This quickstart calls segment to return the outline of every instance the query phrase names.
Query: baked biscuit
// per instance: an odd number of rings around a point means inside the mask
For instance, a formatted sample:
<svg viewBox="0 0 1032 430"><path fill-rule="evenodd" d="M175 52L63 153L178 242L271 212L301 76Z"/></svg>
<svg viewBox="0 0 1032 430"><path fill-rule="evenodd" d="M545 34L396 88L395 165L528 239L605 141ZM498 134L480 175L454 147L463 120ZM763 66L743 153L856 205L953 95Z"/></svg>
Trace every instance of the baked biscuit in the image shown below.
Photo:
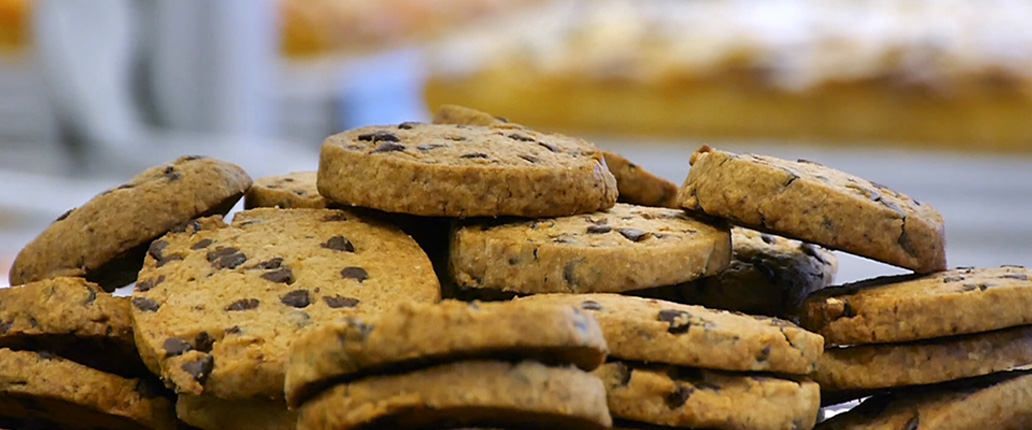
<svg viewBox="0 0 1032 430"><path fill-rule="evenodd" d="M334 206L331 202L318 193L316 182L316 172L295 172L287 174L265 177L256 179L245 195L244 200L245 209L260 207L301 208L325 208Z"/></svg>

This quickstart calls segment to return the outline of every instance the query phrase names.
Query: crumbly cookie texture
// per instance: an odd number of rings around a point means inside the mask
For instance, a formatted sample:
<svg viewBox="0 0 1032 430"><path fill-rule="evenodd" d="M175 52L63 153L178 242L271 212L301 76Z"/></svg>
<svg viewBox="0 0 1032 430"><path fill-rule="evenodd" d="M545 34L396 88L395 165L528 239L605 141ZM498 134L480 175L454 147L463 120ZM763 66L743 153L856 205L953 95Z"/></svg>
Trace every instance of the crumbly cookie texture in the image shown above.
<svg viewBox="0 0 1032 430"><path fill-rule="evenodd" d="M705 146L692 155L690 172L678 195L678 200L682 208L728 219L737 224L822 245L924 273L946 270L944 220L935 208L873 182L806 160L790 161L760 155L728 153Z"/></svg>
<svg viewBox="0 0 1032 430"><path fill-rule="evenodd" d="M245 195L244 200L246 210L258 207L300 208L323 208L332 207L333 203L318 193L317 186L317 172L294 172L289 174L270 176L256 179Z"/></svg>
<svg viewBox="0 0 1032 430"><path fill-rule="evenodd" d="M10 283L16 285L60 276L85 277L109 290L134 282L143 260L143 253L150 242L176 226L199 216L226 213L251 185L251 180L241 168L233 164L205 157L182 157L173 162L148 169L125 184L102 193L83 205L62 215L19 253L10 271Z"/></svg>
<svg viewBox="0 0 1032 430"><path fill-rule="evenodd" d="M135 347L131 324L129 299L111 296L103 291L100 286L80 278L59 277L13 287L0 289L0 346L17 350L46 351L99 370L128 377L150 376L143 364Z"/></svg>
<svg viewBox="0 0 1032 430"><path fill-rule="evenodd" d="M150 248L132 302L133 325L138 346L146 364L180 393L238 400L257 396L282 397L288 346L308 326L349 316L360 317L385 311L402 302L438 302L440 295L439 285L428 258L411 238L396 228L344 211L324 209L287 209L261 208L237 213L230 227L218 217L204 219L155 241Z"/></svg>
<svg viewBox="0 0 1032 430"><path fill-rule="evenodd" d="M612 361L593 371L606 385L609 408L614 418L675 427L706 428L746 428L760 430L784 430L812 428L816 420L820 404L820 390L817 384L803 377L789 379L757 374L740 374L661 365L645 365Z"/></svg>
<svg viewBox="0 0 1032 430"><path fill-rule="evenodd" d="M466 361L418 370L411 373L373 377L339 385L324 392L301 407L299 411L298 430L358 428L423 428L474 426L532 428L558 428L576 430L599 430L611 428L611 419L607 408L605 389L597 377L574 367L549 367L536 362Z"/></svg>
<svg viewBox="0 0 1032 430"><path fill-rule="evenodd" d="M981 333L897 344L863 345L845 348L831 348L825 351L813 376L825 391L857 391L929 384L982 375L1032 365L1032 326L1023 326L985 333Z"/></svg>
<svg viewBox="0 0 1032 430"><path fill-rule="evenodd" d="M610 350L610 357L635 361L734 371L761 371L801 375L814 371L823 349L823 339L787 321L649 299L611 294L549 294L524 297L517 300L533 302L574 305L592 313L597 317Z"/></svg>
<svg viewBox="0 0 1032 430"><path fill-rule="evenodd" d="M257 398L238 400L228 400L207 396L200 396L180 395L177 400L176 407L177 416L185 423L202 430L295 430L297 423L297 414L287 408L281 399L269 399Z"/></svg>
<svg viewBox="0 0 1032 430"><path fill-rule="evenodd" d="M295 408L333 380L346 379L351 380L387 369L410 368L436 362L475 358L517 357L551 363L574 364L585 370L594 369L604 361L607 350L603 335L595 317L571 305L541 305L523 302L468 303L456 301L446 301L439 304L402 304L383 314L365 321L350 319L324 324L306 333L293 342L287 369L285 390L288 403Z"/></svg>
<svg viewBox="0 0 1032 430"><path fill-rule="evenodd" d="M515 216L532 217L559 216L593 212L611 207L616 202L617 192L615 180L606 167L601 152L591 144L580 139L502 125L485 127L433 124L404 123L396 126L377 126L365 127L328 137L322 147L318 175L318 189L321 194L339 203L413 215L463 217L488 216Z"/></svg>
<svg viewBox="0 0 1032 430"><path fill-rule="evenodd" d="M618 204L609 210L583 215L505 223L478 220L461 227L453 233L450 255L450 270L458 285L524 293L559 293L620 292L674 284L716 274L728 266L730 259L730 237L727 226L722 223L694 218L680 210Z"/></svg>
<svg viewBox="0 0 1032 430"><path fill-rule="evenodd" d="M5 417L27 425L37 424L43 428L136 430L142 428L158 430L171 430L180 428L170 399L166 397L160 384L138 379L128 379L100 371L50 354L0 348L0 406Z"/></svg>
<svg viewBox="0 0 1032 430"><path fill-rule="evenodd" d="M1026 371L997 373L977 378L875 396L850 411L831 418L817 426L817 430L914 430L918 429L963 430L989 426L994 429L1023 430L1032 427L1032 376Z"/></svg>
<svg viewBox="0 0 1032 430"><path fill-rule="evenodd" d="M734 226L731 230L732 257L729 267L716 275L683 284L633 292L637 295L708 307L797 320L803 301L809 294L832 284L838 267L837 257L831 252L819 246Z"/></svg>
<svg viewBox="0 0 1032 430"><path fill-rule="evenodd" d="M842 345L901 342L962 334L983 332L1015 326L1032 324L1032 316L1027 311L1032 305L1032 270L1017 266L1003 266L998 268L962 268L921 276L910 275L881 277L826 289L813 295L806 300L801 320L803 326L824 336L828 345Z"/></svg>

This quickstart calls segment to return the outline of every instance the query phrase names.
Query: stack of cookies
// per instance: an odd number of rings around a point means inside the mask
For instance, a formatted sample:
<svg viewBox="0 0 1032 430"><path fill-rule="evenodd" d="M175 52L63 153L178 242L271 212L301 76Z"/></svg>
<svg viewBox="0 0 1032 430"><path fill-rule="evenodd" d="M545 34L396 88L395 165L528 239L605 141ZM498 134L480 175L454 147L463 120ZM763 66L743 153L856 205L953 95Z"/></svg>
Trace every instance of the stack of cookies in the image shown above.
<svg viewBox="0 0 1032 430"><path fill-rule="evenodd" d="M436 305L401 305L375 318L364 320L349 318L311 330L293 343L285 386L288 403L299 410L298 429L402 428L433 428L448 429L469 426L491 426L501 428L558 428L578 430L598 430L611 427L604 386L589 371L597 368L605 358L606 344L596 319L572 306L517 302L489 303L446 301Z"/></svg>

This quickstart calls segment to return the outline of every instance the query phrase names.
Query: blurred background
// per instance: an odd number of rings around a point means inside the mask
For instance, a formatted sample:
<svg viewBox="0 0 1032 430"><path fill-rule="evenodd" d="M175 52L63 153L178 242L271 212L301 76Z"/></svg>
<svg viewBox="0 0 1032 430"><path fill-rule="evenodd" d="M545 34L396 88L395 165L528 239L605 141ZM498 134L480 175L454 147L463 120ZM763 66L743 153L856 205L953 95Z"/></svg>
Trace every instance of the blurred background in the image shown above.
<svg viewBox="0 0 1032 430"><path fill-rule="evenodd" d="M319 144L328 135L356 126L429 119L431 110L444 103L463 104L539 128L583 136L677 183L686 178L690 154L703 142L725 149L812 160L888 185L937 207L946 217L950 265L1032 264L1032 29L1032 4L1023 1L887 0L811 1L791 0L218 0L0 0L0 286L17 251L63 212L144 169L184 154L207 154L238 163L254 177L317 168ZM885 265L841 255L841 282L899 271Z"/></svg>

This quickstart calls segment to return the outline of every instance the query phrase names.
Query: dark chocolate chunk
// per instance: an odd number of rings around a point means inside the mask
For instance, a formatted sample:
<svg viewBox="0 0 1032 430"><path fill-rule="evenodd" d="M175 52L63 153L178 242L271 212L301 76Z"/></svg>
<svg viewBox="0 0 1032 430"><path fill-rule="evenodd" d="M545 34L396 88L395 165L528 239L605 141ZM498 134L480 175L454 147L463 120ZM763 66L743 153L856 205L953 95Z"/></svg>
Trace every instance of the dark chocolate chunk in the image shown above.
<svg viewBox="0 0 1032 430"><path fill-rule="evenodd" d="M235 325L225 329L225 334L227 335L234 334L238 334L242 331L240 327L236 325Z"/></svg>
<svg viewBox="0 0 1032 430"><path fill-rule="evenodd" d="M196 220L192 220L173 227L171 231L175 233L184 233L188 231L192 234L202 230L200 223Z"/></svg>
<svg viewBox="0 0 1032 430"><path fill-rule="evenodd" d="M1028 276L1025 274L1005 274L1001 276L1001 278L1012 279L1026 281L1028 280Z"/></svg>
<svg viewBox="0 0 1032 430"><path fill-rule="evenodd" d="M207 254L208 261L212 263L213 267L217 269L234 269L247 261L247 256L237 249L232 247L227 248L223 248Z"/></svg>
<svg viewBox="0 0 1032 430"><path fill-rule="evenodd" d="M763 233L765 234L761 234L761 240L765 243L769 245L773 245L774 244L776 240L774 236L767 234Z"/></svg>
<svg viewBox="0 0 1032 430"><path fill-rule="evenodd" d="M397 128L405 130L411 129L420 124L419 122L403 122L397 126L399 127Z"/></svg>
<svg viewBox="0 0 1032 430"><path fill-rule="evenodd" d="M226 307L226 311L239 311L255 309L259 306L260 302L257 298L247 298L245 299L240 299Z"/></svg>
<svg viewBox="0 0 1032 430"><path fill-rule="evenodd" d="M473 159L475 158L480 159L484 159L489 158L489 155L484 153L466 153L468 154L464 154L460 155L460 158L469 159Z"/></svg>
<svg viewBox="0 0 1032 430"><path fill-rule="evenodd" d="M150 290L161 283L165 280L165 275L160 275L156 278L138 281L136 284L136 292L145 292Z"/></svg>
<svg viewBox="0 0 1032 430"><path fill-rule="evenodd" d="M391 142L385 142L380 144L370 152L373 153L397 152L401 152L405 150L405 146L403 145Z"/></svg>
<svg viewBox="0 0 1032 430"><path fill-rule="evenodd" d="M855 315L849 302L850 301L845 301L843 307L843 309L841 317L851 318L855 316Z"/></svg>
<svg viewBox="0 0 1032 430"><path fill-rule="evenodd" d="M1023 269L1024 267L1025 266L1017 265L1006 264L999 267L1004 268L1014 268Z"/></svg>
<svg viewBox="0 0 1032 430"><path fill-rule="evenodd" d="M555 145L550 143L544 142L538 142L538 144L548 149L552 152L559 152L559 148Z"/></svg>
<svg viewBox="0 0 1032 430"><path fill-rule="evenodd" d="M358 299L336 295L337 296L324 296L323 299L326 304L331 308L352 308L358 305L359 301Z"/></svg>
<svg viewBox="0 0 1032 430"><path fill-rule="evenodd" d="M371 141L372 143L381 142L399 142L400 138L396 135L390 132L381 130L376 132L363 134L359 135L357 139L360 141Z"/></svg>
<svg viewBox="0 0 1032 430"><path fill-rule="evenodd" d="M156 267L161 267L171 262L176 261L182 261L184 258L184 256L180 254L174 254L166 256L156 262Z"/></svg>
<svg viewBox="0 0 1032 430"><path fill-rule="evenodd" d="M214 242L210 239L202 239L191 246L191 249L196 250L202 249L208 247Z"/></svg>
<svg viewBox="0 0 1032 430"><path fill-rule="evenodd" d="M192 345L183 339L175 338L168 338L163 344L163 348L166 352L165 357L167 358L181 355L194 349Z"/></svg>
<svg viewBox="0 0 1032 430"><path fill-rule="evenodd" d="M668 332L672 334L682 334L688 332L691 325L689 321L690 315L688 312L681 310L665 309L658 312L658 320L669 324Z"/></svg>
<svg viewBox="0 0 1032 430"><path fill-rule="evenodd" d="M946 283L950 283L957 282L961 281L965 279L963 276L947 276L943 278L943 282Z"/></svg>
<svg viewBox="0 0 1032 430"><path fill-rule="evenodd" d="M309 306L311 302L311 299L308 290L301 289L292 291L281 297L281 301L286 305L298 308L303 308Z"/></svg>
<svg viewBox="0 0 1032 430"><path fill-rule="evenodd" d="M146 312L155 312L160 308L160 304L153 300L148 298L140 297L134 297L132 300L132 305L141 311Z"/></svg>
<svg viewBox="0 0 1032 430"><path fill-rule="evenodd" d="M638 242L644 239L648 234L638 229L630 228L623 228L618 230L620 234L629 240L634 242Z"/></svg>
<svg viewBox="0 0 1032 430"><path fill-rule="evenodd" d="M181 366L181 368L194 378L199 384L204 385L211 373L214 367L214 360L212 356L208 355L204 355L195 361L186 363Z"/></svg>
<svg viewBox="0 0 1032 430"><path fill-rule="evenodd" d="M757 354L756 359L756 360L760 362L764 362L768 360L771 352L771 347L767 346Z"/></svg>
<svg viewBox="0 0 1032 430"><path fill-rule="evenodd" d="M279 283L284 283L290 286L295 280L291 269L287 267L282 267L273 271L262 274L261 277L262 278L269 281Z"/></svg>
<svg viewBox="0 0 1032 430"><path fill-rule="evenodd" d="M445 147L445 145L437 144L424 144L416 146L418 147L416 148L421 151L427 151L439 148Z"/></svg>
<svg viewBox="0 0 1032 430"><path fill-rule="evenodd" d="M355 279L362 282L368 278L368 274L366 270L360 267L351 266L345 268L341 270L341 276L345 279Z"/></svg>
<svg viewBox="0 0 1032 430"><path fill-rule="evenodd" d="M163 173L166 179L170 181L175 181L181 178L181 173L176 172L173 166L167 166Z"/></svg>
<svg viewBox="0 0 1032 430"><path fill-rule="evenodd" d="M533 142L537 140L533 138L528 136L517 133L513 133L506 136L508 137L508 138L519 141L524 142Z"/></svg>
<svg viewBox="0 0 1032 430"><path fill-rule="evenodd" d="M155 259L161 261L164 249L167 248L168 244L165 240L159 240L151 243L151 244L148 248L148 255Z"/></svg>
<svg viewBox="0 0 1032 430"><path fill-rule="evenodd" d="M71 208L59 216L54 222L65 220L76 208Z"/></svg>
<svg viewBox="0 0 1032 430"><path fill-rule="evenodd" d="M260 269L264 269L264 270L280 268L284 259L277 257L272 259L261 262L256 265L255 268Z"/></svg>
<svg viewBox="0 0 1032 430"><path fill-rule="evenodd" d="M613 229L607 225L591 225L587 227L587 234L602 234L610 232Z"/></svg>
<svg viewBox="0 0 1032 430"><path fill-rule="evenodd" d="M582 309L598 311L603 309L602 305L597 302L591 300L587 300L582 302L580 306Z"/></svg>
<svg viewBox="0 0 1032 430"><path fill-rule="evenodd" d="M89 294L86 300L84 301L84 305L89 306L96 301L97 295L97 291L91 288L89 290ZM164 280L164 276L163 275L159 277L159 283Z"/></svg>
<svg viewBox="0 0 1032 430"><path fill-rule="evenodd" d="M627 386L631 379L632 375L632 371L629 366L622 362L617 361L613 363L620 375L619 382L619 386Z"/></svg>
<svg viewBox="0 0 1032 430"><path fill-rule="evenodd" d="M465 141L467 137L462 136L449 135L444 137L444 138L452 141Z"/></svg>
<svg viewBox="0 0 1032 430"><path fill-rule="evenodd" d="M536 163L540 162L538 158L530 155L518 155L518 157L528 162L532 163Z"/></svg>
<svg viewBox="0 0 1032 430"><path fill-rule="evenodd" d="M215 340L206 332L201 332L196 335L194 343L196 350L207 353L211 352Z"/></svg>
<svg viewBox="0 0 1032 430"><path fill-rule="evenodd" d="M210 157L199 155L187 155L189 156L185 156L181 157L181 160L186 161L190 161L209 158Z"/></svg>
<svg viewBox="0 0 1032 430"><path fill-rule="evenodd" d="M324 248L345 252L355 252L355 248L353 244L346 238L342 236L334 236L321 245Z"/></svg>
<svg viewBox="0 0 1032 430"><path fill-rule="evenodd" d="M686 386L678 386L675 390L666 396L665 401L668 408L673 409L677 409L683 407L685 403L694 391L694 389Z"/></svg>

